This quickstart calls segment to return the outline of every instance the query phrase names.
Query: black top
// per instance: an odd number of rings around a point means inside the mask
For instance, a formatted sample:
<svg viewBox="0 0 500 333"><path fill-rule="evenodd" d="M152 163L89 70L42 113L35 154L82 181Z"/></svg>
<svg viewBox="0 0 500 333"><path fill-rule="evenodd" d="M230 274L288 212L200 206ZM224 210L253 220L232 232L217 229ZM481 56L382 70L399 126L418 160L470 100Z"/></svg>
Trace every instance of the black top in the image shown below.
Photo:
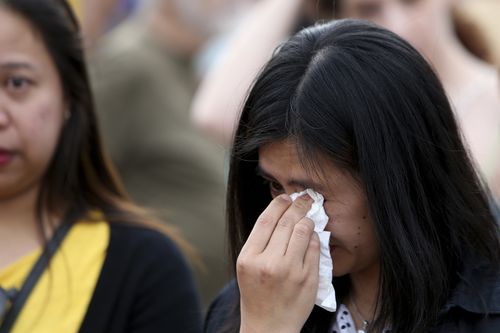
<svg viewBox="0 0 500 333"><path fill-rule="evenodd" d="M469 333L500 333L500 275L499 271L480 261L467 266L460 276L460 282L447 303L443 308L440 314L438 324L432 333L446 333L450 332Z"/></svg>
<svg viewBox="0 0 500 333"><path fill-rule="evenodd" d="M178 248L169 238L158 232L142 227L119 224L110 224L110 240L105 261L87 312L83 321L80 333L136 333L163 332L196 333L201 332L201 324L202 312L192 274Z"/></svg>
<svg viewBox="0 0 500 333"><path fill-rule="evenodd" d="M204 327L204 333L219 333L224 326L228 324L229 316L239 300L240 295L238 291L238 287L235 278L225 286L209 307L205 320Z"/></svg>
<svg viewBox="0 0 500 333"><path fill-rule="evenodd" d="M460 281L449 300L440 313L438 322L431 333L500 333L500 273L498 269L494 269L485 263L477 262L466 267L460 276ZM239 293L234 279L221 292L209 308L205 322L204 333L220 333L222 328L227 324L232 310L239 300Z"/></svg>

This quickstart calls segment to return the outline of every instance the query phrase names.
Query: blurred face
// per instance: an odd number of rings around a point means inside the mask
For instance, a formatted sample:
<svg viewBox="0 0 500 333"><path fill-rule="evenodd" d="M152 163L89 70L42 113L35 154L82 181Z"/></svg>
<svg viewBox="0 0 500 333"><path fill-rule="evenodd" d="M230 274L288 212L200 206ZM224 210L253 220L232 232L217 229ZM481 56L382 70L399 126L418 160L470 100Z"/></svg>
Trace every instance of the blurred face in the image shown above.
<svg viewBox="0 0 500 333"><path fill-rule="evenodd" d="M431 51L436 42L439 42L439 37L448 30L449 25L451 6L452 0L345 0L341 3L343 7L341 16L369 20L374 22L396 33L408 41L421 52L425 54Z"/></svg>
<svg viewBox="0 0 500 333"><path fill-rule="evenodd" d="M210 36L221 32L225 32L227 27L231 25L233 19L236 19L243 8L244 8L256 0L174 0L173 3L177 13L186 21L196 28L200 34Z"/></svg>
<svg viewBox="0 0 500 333"><path fill-rule="evenodd" d="M61 86L56 68L41 39L23 18L0 6L0 65L0 200L12 198L38 186L54 152L63 121L64 100Z"/></svg>
<svg viewBox="0 0 500 333"><path fill-rule="evenodd" d="M261 175L269 185L270 194L274 197L282 193L290 194L311 188L322 194L325 199L324 206L329 219L326 229L331 232L330 247L333 263L333 276L339 276L370 271L378 266L379 251L373 223L370 214L365 195L359 183L348 173L335 167L325 159L323 164L326 177L313 174L304 169L299 160L295 145L286 140L266 145L259 149L259 171Z"/></svg>

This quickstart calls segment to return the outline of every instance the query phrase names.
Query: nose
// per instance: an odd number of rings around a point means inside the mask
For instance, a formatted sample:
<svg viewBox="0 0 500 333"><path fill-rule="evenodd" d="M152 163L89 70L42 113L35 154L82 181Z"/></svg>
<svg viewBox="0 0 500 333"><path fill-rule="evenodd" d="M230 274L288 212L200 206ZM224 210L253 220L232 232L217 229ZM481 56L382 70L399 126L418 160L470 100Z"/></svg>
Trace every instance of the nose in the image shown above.
<svg viewBox="0 0 500 333"><path fill-rule="evenodd" d="M4 103L0 102L0 130L4 129L8 127L11 121L10 115Z"/></svg>

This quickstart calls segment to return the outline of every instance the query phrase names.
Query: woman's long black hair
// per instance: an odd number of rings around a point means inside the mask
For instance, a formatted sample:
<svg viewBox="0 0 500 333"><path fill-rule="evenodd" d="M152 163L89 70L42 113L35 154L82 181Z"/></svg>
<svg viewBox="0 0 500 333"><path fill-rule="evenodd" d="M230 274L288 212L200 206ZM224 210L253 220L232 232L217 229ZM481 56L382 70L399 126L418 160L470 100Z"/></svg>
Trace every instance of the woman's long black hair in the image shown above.
<svg viewBox="0 0 500 333"><path fill-rule="evenodd" d="M256 174L259 147L268 143L292 138L297 142L299 153L306 165L315 166L319 156L327 156L333 164L354 174L365 190L380 247L380 277L378 315L370 328L378 330L390 324L393 332L424 332L434 325L439 311L453 290L463 264L471 255L497 262L500 253L498 229L489 210L485 193L462 142L462 138L445 93L435 73L414 48L393 33L364 21L343 20L304 29L280 47L258 77L244 106L231 155L227 203L229 246L234 270L236 259L257 218L272 199L268 188ZM302 332L327 332L333 316L316 306ZM340 299L347 294L349 287L348 276L333 281ZM239 321L239 300L235 300L235 307L227 331L236 331Z"/></svg>

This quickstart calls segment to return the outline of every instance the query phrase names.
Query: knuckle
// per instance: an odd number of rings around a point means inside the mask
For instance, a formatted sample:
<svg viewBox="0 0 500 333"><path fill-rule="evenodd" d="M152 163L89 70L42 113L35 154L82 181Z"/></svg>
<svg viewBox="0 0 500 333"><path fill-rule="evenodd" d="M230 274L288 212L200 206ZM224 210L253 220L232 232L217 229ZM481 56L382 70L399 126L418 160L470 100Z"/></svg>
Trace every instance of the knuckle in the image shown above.
<svg viewBox="0 0 500 333"><path fill-rule="evenodd" d="M272 217L271 219L268 215L264 214L261 214L257 219L256 224L264 225L268 225L273 223Z"/></svg>
<svg viewBox="0 0 500 333"><path fill-rule="evenodd" d="M290 275L290 281L295 285L299 286L303 286L307 281L307 277L306 275L299 272L297 272L295 273Z"/></svg>
<svg viewBox="0 0 500 333"><path fill-rule="evenodd" d="M309 238L311 235L313 231L313 228L307 223L303 223L302 221L298 223L297 223L294 228L294 233L296 233L296 235L302 238Z"/></svg>
<svg viewBox="0 0 500 333"><path fill-rule="evenodd" d="M312 219L308 218L309 217L304 217L301 221L301 223L303 223L308 226L308 229L309 227L311 231L314 231L315 225L315 224Z"/></svg>
<svg viewBox="0 0 500 333"><path fill-rule="evenodd" d="M261 281L267 281L272 279L276 277L277 273L277 269L272 265L268 264L266 264L259 268L259 276Z"/></svg>
<svg viewBox="0 0 500 333"><path fill-rule="evenodd" d="M278 222L278 226L282 227L287 228L293 225L294 223L293 219L292 219L288 216L283 216Z"/></svg>
<svg viewBox="0 0 500 333"><path fill-rule="evenodd" d="M251 266L250 262L247 257L243 256L239 256L237 259L236 266L236 270L238 275L245 274L249 273L248 272L251 268Z"/></svg>
<svg viewBox="0 0 500 333"><path fill-rule="evenodd" d="M266 261L259 269L259 277L261 282L281 281L283 277L287 275L286 269L285 269L280 265L270 261Z"/></svg>
<svg viewBox="0 0 500 333"><path fill-rule="evenodd" d="M309 243L309 247L313 250L320 250L320 242L318 238L319 237L312 237Z"/></svg>

